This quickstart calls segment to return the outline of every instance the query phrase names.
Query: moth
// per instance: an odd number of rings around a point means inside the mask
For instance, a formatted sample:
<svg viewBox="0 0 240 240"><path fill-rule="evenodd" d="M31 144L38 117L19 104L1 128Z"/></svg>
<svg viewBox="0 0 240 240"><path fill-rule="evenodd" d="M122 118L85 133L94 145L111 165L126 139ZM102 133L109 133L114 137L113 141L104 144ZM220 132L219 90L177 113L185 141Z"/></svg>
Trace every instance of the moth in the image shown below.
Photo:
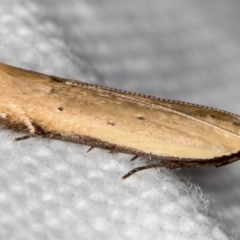
<svg viewBox="0 0 240 240"><path fill-rule="evenodd" d="M90 149L95 148L105 149L114 152L120 152L134 155L134 159L138 157L144 157L148 159L146 165L134 169L122 177L126 178L134 173L144 169L163 167L171 169L189 167L214 166L218 167L237 161L240 157L240 116L232 113L204 106L177 101L158 98L82 82L38 73L0 63L0 126L27 134L15 140L21 140L37 136L45 138L55 139L88 145Z"/></svg>

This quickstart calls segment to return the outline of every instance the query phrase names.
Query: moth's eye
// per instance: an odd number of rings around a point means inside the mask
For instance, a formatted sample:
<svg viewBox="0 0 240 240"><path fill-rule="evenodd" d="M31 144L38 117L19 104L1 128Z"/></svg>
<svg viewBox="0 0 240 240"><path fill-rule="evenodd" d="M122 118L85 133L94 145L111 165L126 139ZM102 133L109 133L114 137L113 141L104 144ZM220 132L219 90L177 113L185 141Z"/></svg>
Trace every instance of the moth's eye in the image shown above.
<svg viewBox="0 0 240 240"><path fill-rule="evenodd" d="M59 107L58 108L59 111L63 111L65 109L61 106Z"/></svg>

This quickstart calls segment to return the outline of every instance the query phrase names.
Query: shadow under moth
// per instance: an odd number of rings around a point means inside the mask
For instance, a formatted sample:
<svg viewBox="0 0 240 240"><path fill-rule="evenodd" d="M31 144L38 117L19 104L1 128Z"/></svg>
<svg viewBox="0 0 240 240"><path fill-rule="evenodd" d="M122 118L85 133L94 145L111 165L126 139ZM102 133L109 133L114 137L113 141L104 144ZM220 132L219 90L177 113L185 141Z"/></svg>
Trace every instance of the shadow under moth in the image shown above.
<svg viewBox="0 0 240 240"><path fill-rule="evenodd" d="M170 169L188 167L215 166L217 167L237 161L240 157L240 116L224 111L204 106L171 100L163 99L86 83L33 72L0 63L0 126L27 134L15 140L19 140L37 136L45 138L55 139L88 145L91 149L96 147L114 152L120 152L134 155L134 160L138 157L147 157L147 164L134 169L122 177L126 178L134 173L144 169L162 167Z"/></svg>

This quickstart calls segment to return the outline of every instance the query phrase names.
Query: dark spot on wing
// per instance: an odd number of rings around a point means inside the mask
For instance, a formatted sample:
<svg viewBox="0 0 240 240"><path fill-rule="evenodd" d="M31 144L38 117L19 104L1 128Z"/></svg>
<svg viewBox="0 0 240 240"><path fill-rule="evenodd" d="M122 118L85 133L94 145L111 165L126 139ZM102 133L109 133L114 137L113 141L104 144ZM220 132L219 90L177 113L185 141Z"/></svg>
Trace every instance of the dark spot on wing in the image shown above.
<svg viewBox="0 0 240 240"><path fill-rule="evenodd" d="M107 124L113 126L117 125L112 121L107 121Z"/></svg>
<svg viewBox="0 0 240 240"><path fill-rule="evenodd" d="M141 116L137 116L137 119L140 120L146 120L145 117Z"/></svg>

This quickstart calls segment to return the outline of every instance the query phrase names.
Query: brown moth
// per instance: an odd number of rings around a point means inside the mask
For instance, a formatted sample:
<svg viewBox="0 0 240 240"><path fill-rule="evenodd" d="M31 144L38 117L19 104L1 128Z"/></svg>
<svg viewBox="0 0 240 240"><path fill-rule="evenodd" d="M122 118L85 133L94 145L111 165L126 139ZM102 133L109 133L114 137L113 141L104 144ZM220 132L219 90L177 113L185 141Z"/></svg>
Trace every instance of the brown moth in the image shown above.
<svg viewBox="0 0 240 240"><path fill-rule="evenodd" d="M240 158L240 116L213 108L178 101L162 99L144 95L105 87L33 72L0 63L0 125L4 127L29 134L16 140L20 140L35 136L56 139L88 145L92 148L96 147L109 150L113 152L120 152L148 158L148 165L136 168L131 171L122 178L125 178L136 172L144 169L160 167L173 168L209 166L221 166L236 161Z"/></svg>

